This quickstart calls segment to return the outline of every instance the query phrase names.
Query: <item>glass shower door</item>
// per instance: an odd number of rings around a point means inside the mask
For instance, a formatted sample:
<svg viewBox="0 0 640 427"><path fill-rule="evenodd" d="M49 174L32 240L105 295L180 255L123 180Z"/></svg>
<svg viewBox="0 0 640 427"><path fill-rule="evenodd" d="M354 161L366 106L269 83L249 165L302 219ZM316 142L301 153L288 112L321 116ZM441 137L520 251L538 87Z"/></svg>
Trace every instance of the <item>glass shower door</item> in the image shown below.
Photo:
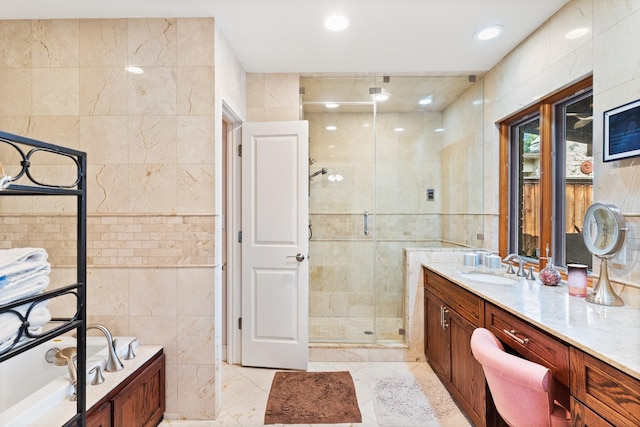
<svg viewBox="0 0 640 427"><path fill-rule="evenodd" d="M374 232L374 225L375 123L374 106L368 93L374 79L348 79L352 82L336 92L335 87L347 82L339 79L330 83L333 87L330 92L325 86L327 78L318 83L311 79L301 79L303 107L303 119L309 121L310 141L309 231L310 239L310 293L309 334L311 342L352 343L375 343Z"/></svg>

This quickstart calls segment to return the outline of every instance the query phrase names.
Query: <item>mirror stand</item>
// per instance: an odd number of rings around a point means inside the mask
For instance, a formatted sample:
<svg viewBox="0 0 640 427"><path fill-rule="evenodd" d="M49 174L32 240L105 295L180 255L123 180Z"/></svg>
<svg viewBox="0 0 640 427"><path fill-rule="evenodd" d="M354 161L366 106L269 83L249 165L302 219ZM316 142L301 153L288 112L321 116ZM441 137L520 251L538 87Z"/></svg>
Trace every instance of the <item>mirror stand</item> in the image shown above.
<svg viewBox="0 0 640 427"><path fill-rule="evenodd" d="M586 297L586 301L597 304L611 306L623 306L624 302L614 291L609 280L608 273L608 258L604 257L599 257L601 260L601 265L599 278L593 292L592 292Z"/></svg>

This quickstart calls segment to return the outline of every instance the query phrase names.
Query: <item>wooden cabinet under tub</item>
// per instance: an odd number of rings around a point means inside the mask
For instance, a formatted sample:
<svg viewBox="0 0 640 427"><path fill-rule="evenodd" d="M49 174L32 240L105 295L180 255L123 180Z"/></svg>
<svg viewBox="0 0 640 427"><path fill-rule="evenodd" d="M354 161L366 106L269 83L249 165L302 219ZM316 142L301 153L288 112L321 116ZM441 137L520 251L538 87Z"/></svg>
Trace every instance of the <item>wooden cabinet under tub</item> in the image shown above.
<svg viewBox="0 0 640 427"><path fill-rule="evenodd" d="M640 380L577 348L552 335L551 331L544 331L516 315L485 300L481 295L471 292L428 268L424 268L425 322L425 353L428 361L459 406L476 426L502 426L506 425L496 411L480 365L471 354L470 337L475 327L486 327L499 338L507 350L549 368L564 399L561 403L571 410L572 426L579 427L640 426Z"/></svg>
<svg viewBox="0 0 640 427"><path fill-rule="evenodd" d="M161 350L123 382L111 391L87 412L87 427L149 427L156 426L161 422L165 409L165 356Z"/></svg>

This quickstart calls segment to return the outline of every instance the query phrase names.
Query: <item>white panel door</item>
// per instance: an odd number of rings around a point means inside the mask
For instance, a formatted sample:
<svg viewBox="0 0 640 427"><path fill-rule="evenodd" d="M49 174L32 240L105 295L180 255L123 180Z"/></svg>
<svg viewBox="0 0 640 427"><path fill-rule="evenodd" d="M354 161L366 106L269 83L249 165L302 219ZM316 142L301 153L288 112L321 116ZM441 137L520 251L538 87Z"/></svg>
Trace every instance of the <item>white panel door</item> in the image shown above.
<svg viewBox="0 0 640 427"><path fill-rule="evenodd" d="M242 365L264 367L306 370L308 363L308 277L309 273L308 250L308 121L289 122L245 123L242 132Z"/></svg>

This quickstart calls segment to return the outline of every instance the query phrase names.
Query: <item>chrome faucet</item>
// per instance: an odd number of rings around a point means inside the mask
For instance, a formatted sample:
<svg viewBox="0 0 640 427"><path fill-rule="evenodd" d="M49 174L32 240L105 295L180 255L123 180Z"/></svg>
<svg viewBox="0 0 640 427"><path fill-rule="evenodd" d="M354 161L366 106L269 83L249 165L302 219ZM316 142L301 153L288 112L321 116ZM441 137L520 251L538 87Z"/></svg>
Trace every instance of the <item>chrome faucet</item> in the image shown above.
<svg viewBox="0 0 640 427"><path fill-rule="evenodd" d="M105 336L107 340L108 348L108 356L105 368L105 370L110 372L119 371L123 369L123 365L116 352L116 348L115 343L110 332L104 325L98 324L87 325L87 330L93 329L97 329L101 331Z"/></svg>
<svg viewBox="0 0 640 427"><path fill-rule="evenodd" d="M517 276L522 277L526 277L526 275L524 267L524 262L522 258L517 254L516 253L512 253L507 256L507 257L503 259L503 262L508 262L514 259L518 262L518 267Z"/></svg>

